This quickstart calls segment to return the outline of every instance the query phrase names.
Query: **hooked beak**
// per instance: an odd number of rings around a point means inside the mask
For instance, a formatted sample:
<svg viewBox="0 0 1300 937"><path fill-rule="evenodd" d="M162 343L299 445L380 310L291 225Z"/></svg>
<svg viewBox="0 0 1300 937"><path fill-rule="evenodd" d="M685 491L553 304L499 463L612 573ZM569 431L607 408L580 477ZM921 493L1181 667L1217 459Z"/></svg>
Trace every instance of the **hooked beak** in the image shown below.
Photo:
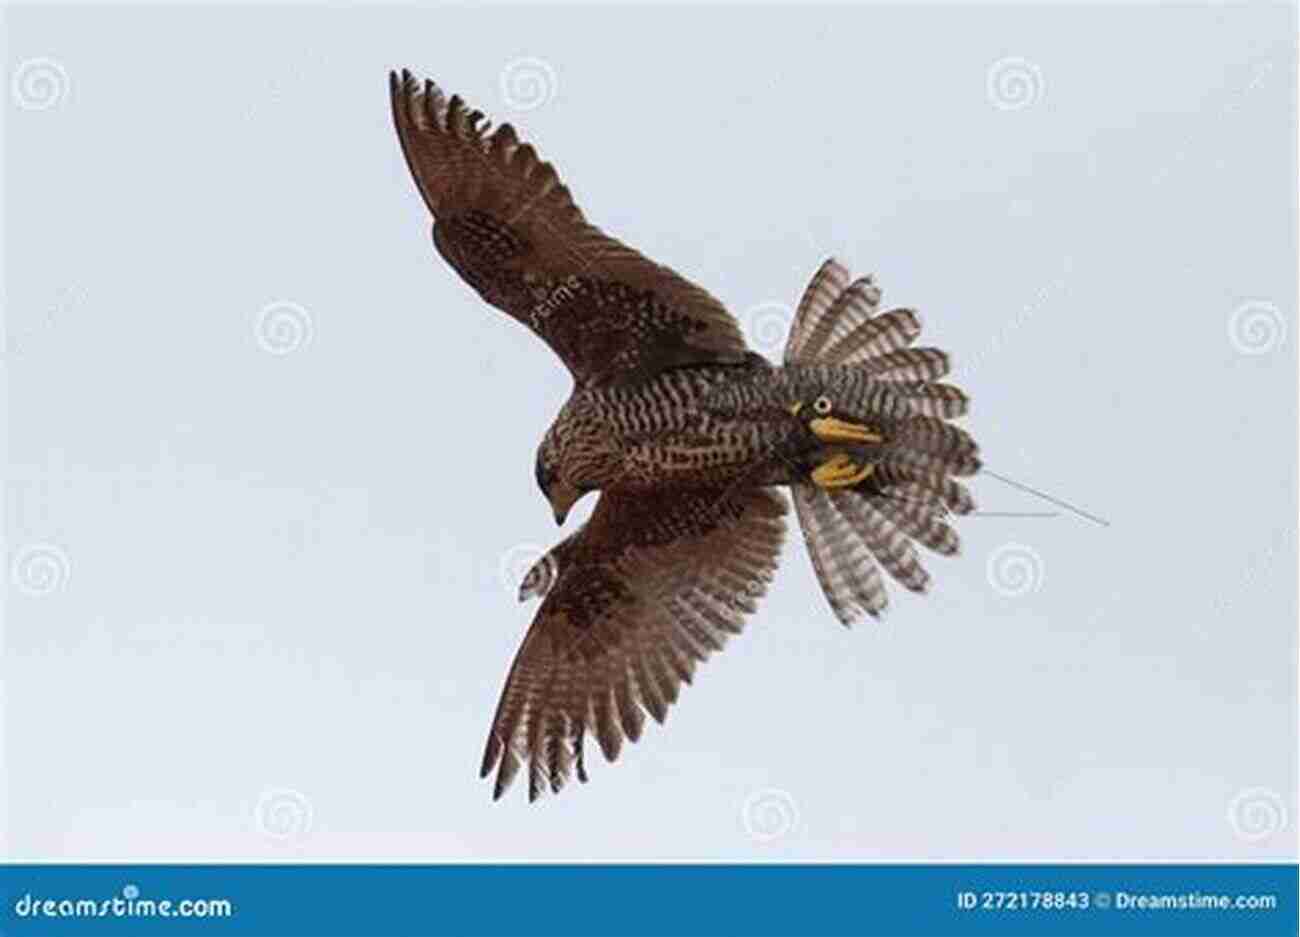
<svg viewBox="0 0 1300 937"><path fill-rule="evenodd" d="M550 487L547 493L548 500L553 510L553 514L558 526L563 525L571 508L584 493L574 486L558 479Z"/></svg>
<svg viewBox="0 0 1300 937"><path fill-rule="evenodd" d="M825 417L811 420L809 427L821 441L835 443L879 443L883 441L882 436L867 426L845 421L832 417Z"/></svg>

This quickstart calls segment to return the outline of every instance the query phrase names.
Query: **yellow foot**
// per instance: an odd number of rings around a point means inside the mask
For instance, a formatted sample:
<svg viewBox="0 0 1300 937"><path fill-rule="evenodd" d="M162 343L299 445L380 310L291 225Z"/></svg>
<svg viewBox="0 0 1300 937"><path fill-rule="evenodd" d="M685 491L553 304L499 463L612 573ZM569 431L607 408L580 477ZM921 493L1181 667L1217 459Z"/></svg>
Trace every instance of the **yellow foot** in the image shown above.
<svg viewBox="0 0 1300 937"><path fill-rule="evenodd" d="M878 443L883 441L882 436L865 426L848 422L832 417L823 417L812 420L809 425L814 434L822 441L836 443Z"/></svg>
<svg viewBox="0 0 1300 937"><path fill-rule="evenodd" d="M874 464L859 465L847 455L843 453L837 453L815 469L811 475L813 482L822 488L836 488L852 486L870 476L874 470Z"/></svg>

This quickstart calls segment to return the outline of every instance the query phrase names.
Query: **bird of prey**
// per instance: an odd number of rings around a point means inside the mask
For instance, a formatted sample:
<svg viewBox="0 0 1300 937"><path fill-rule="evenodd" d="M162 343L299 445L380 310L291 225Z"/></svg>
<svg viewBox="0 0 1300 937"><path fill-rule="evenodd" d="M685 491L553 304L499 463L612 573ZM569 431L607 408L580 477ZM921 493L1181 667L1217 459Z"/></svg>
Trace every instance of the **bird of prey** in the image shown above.
<svg viewBox="0 0 1300 937"><path fill-rule="evenodd" d="M494 799L527 767L529 799L588 775L583 751L591 735L609 762L642 734L645 713L660 723L699 664L741 629L773 577L783 543L788 488L817 578L834 614L845 624L887 608L884 574L917 593L930 585L915 544L944 555L959 551L949 516L973 511L973 500L957 478L979 470L978 445L951 420L966 414L968 397L948 382L949 355L935 348L914 346L922 324L912 309L881 310L881 292L872 277L855 279L833 258L816 270L796 311L779 365L748 349L737 322L714 295L591 225L553 168L506 123L494 129L461 99L407 73L390 75L391 109L406 162L432 218L435 249L480 297L532 330L555 352L574 378L573 391L539 444L535 479L560 525L578 498L600 492L591 518L529 570L519 593L542 601L510 670L488 737L480 775L495 774Z"/></svg>

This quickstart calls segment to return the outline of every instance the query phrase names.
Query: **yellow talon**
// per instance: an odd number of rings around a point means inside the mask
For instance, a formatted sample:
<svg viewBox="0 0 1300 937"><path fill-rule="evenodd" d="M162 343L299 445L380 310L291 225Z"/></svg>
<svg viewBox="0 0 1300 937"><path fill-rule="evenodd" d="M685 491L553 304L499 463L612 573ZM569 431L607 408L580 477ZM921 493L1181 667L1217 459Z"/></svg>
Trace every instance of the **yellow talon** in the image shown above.
<svg viewBox="0 0 1300 937"><path fill-rule="evenodd" d="M837 453L815 469L811 476L814 483L823 488L833 488L846 487L856 484L871 475L875 466L871 463L860 466L844 453Z"/></svg>
<svg viewBox="0 0 1300 937"><path fill-rule="evenodd" d="M826 442L857 443L878 443L883 441L883 437L862 425L851 423L832 417L825 417L812 420L809 425L814 434L821 440Z"/></svg>

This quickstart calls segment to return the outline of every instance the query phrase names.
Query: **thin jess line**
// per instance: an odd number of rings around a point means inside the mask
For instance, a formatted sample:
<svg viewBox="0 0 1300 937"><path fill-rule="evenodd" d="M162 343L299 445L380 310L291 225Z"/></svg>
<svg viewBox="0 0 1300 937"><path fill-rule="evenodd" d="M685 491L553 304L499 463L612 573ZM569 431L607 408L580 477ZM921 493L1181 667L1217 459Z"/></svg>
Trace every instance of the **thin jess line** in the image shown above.
<svg viewBox="0 0 1300 937"><path fill-rule="evenodd" d="M1109 527L1110 521L1088 512L1069 503L1025 484L1021 483L992 471L987 468L983 468L980 473L988 475L1006 484L1064 508L1069 511L1100 526Z"/></svg>
<svg viewBox="0 0 1300 937"><path fill-rule="evenodd" d="M1060 512L1000 512L974 511L967 516L999 517L1006 518L1052 518L1061 516Z"/></svg>

